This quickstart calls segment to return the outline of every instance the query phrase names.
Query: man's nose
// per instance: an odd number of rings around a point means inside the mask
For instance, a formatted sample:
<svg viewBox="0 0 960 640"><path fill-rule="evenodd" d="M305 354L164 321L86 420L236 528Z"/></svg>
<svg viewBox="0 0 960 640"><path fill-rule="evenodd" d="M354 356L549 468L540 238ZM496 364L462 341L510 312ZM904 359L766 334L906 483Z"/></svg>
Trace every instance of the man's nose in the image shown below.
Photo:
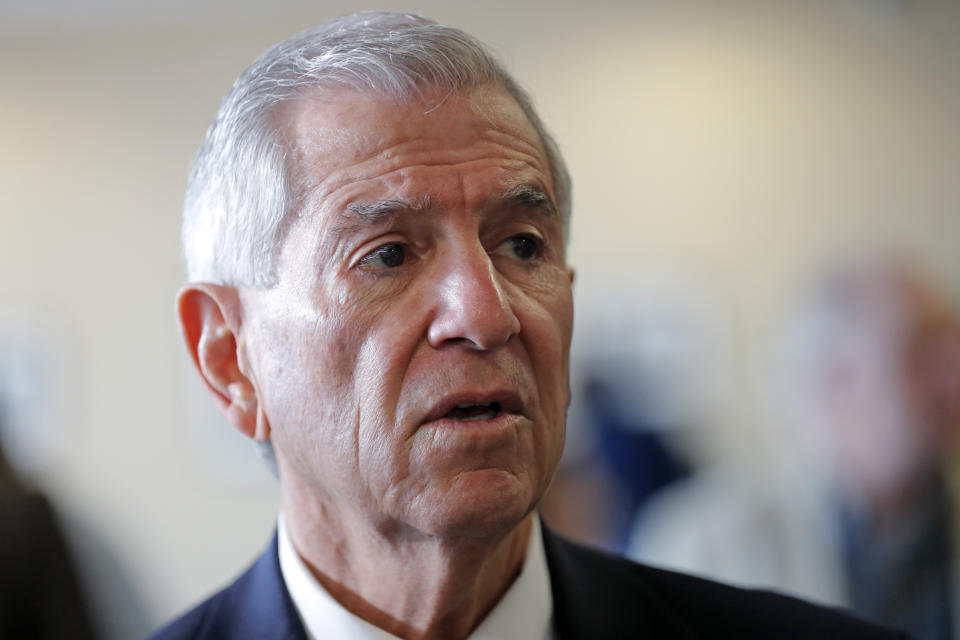
<svg viewBox="0 0 960 640"><path fill-rule="evenodd" d="M451 252L444 265L438 265L440 273L435 306L435 315L428 330L428 342L435 348L452 343L461 343L476 350L489 350L505 344L520 331L520 322L515 313L500 276L487 252L481 247L469 251Z"/></svg>

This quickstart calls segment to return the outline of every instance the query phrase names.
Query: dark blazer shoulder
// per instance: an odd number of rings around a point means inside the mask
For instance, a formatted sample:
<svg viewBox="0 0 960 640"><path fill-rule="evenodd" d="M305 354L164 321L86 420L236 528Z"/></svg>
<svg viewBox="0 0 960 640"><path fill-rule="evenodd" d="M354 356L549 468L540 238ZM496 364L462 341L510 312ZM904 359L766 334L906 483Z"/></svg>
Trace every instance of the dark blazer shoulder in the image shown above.
<svg viewBox="0 0 960 640"><path fill-rule="evenodd" d="M839 609L814 605L798 599L769 591L742 589L687 575L655 568L573 543L544 528L544 541L554 600L555 624L561 639L650 637L665 638L826 638L840 640L908 638L908 636L862 621Z"/></svg>
<svg viewBox="0 0 960 640"><path fill-rule="evenodd" d="M269 546L255 562L231 584L151 635L148 640L255 640L306 640L306 636L283 580L279 565L276 533Z"/></svg>

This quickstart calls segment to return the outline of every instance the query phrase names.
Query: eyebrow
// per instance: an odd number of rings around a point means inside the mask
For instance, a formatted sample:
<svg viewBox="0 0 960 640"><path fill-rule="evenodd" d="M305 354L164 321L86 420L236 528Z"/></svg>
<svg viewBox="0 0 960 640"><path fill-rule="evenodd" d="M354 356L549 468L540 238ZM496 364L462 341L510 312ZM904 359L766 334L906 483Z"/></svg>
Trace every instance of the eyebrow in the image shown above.
<svg viewBox="0 0 960 640"><path fill-rule="evenodd" d="M346 219L360 221L367 224L380 224L405 213L429 210L434 206L429 194L418 197L390 199L377 201L354 201L345 206ZM557 216L557 209L544 189L530 184L518 184L507 189L499 198L504 202L527 208L541 208L550 216ZM341 228L353 228L349 222Z"/></svg>
<svg viewBox="0 0 960 640"><path fill-rule="evenodd" d="M403 198L369 202L365 201L356 201L347 205L345 209L349 216L357 218L368 223L379 223L403 213L413 211L422 211L431 208L432 204L429 194L416 198Z"/></svg>
<svg viewBox="0 0 960 640"><path fill-rule="evenodd" d="M528 184L519 184L510 188L501 196L502 200L526 207L539 207L544 209L549 215L553 216L558 215L557 209L544 189Z"/></svg>

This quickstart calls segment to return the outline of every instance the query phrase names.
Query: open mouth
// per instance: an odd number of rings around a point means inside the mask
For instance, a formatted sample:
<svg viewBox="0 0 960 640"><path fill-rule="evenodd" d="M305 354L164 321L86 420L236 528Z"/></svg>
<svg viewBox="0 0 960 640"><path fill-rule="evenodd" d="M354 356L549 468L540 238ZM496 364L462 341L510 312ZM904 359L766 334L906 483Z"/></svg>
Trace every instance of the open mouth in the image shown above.
<svg viewBox="0 0 960 640"><path fill-rule="evenodd" d="M444 417L448 419L462 421L470 421L491 420L501 413L501 405L497 402L489 403L466 403L458 405L446 413Z"/></svg>

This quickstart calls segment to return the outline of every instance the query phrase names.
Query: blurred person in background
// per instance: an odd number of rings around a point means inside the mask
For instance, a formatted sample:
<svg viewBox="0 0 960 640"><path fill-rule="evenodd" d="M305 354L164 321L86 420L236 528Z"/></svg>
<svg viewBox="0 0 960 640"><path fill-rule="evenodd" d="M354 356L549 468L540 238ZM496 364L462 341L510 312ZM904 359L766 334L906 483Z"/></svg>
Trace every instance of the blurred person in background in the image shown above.
<svg viewBox="0 0 960 640"><path fill-rule="evenodd" d="M939 640L958 636L957 493L953 457L960 421L960 328L951 305L918 268L903 259L874 255L854 259L834 269L824 281L803 320L791 379L805 406L798 414L808 422L798 428L813 448L793 447L787 435L782 445L793 458L781 482L760 482L728 469L708 470L660 495L634 528L631 555L638 559L749 585L779 588L819 600L847 606L870 619L904 627L924 639Z"/></svg>
<svg viewBox="0 0 960 640"><path fill-rule="evenodd" d="M151 627L145 604L127 561L119 555L116 542L105 535L105 521L81 501L64 492L63 467L66 456L72 455L69 431L78 428L58 411L63 398L59 381L60 364L46 356L57 345L41 316L27 316L31 329L24 332L16 321L0 325L0 548L0 638L88 638L90 625L95 636L107 640L125 640L144 636ZM11 624L21 631L13 634Z"/></svg>
<svg viewBox="0 0 960 640"><path fill-rule="evenodd" d="M576 414L584 433L579 435L579 441L567 442L564 456L541 506L543 517L557 530L572 539L594 545L618 554L625 554L633 521L653 496L667 486L687 476L691 471L691 465L669 445L668 436L681 427L659 425L638 407L646 404L636 364L600 360L581 364L583 381L574 393L579 395L580 409ZM571 446L581 449L570 454Z"/></svg>
<svg viewBox="0 0 960 640"><path fill-rule="evenodd" d="M26 486L17 478L0 448L0 638L10 639L65 640L83 640L96 637L85 597L76 573L71 554L51 504L43 494Z"/></svg>
<svg viewBox="0 0 960 640"><path fill-rule="evenodd" d="M546 521L564 535L623 556L634 520L650 500L666 486L689 475L698 459L693 440L719 391L711 375L718 355L722 324L712 300L699 283L674 270L650 269L642 278L621 268L594 268L579 274L576 287L577 329L571 353L571 403L567 418L567 434L563 457L540 509Z"/></svg>

